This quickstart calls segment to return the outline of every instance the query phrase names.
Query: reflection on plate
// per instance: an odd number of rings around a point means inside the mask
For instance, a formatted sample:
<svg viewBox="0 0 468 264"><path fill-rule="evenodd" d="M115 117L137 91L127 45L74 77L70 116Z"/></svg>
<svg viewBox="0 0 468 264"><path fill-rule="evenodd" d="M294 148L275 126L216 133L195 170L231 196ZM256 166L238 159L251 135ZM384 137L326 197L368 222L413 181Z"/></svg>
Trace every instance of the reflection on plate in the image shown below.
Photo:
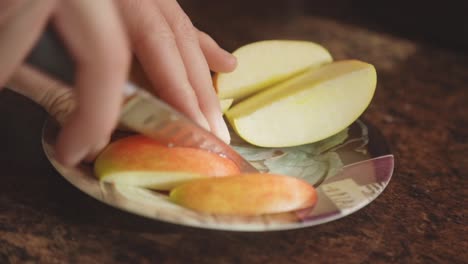
<svg viewBox="0 0 468 264"><path fill-rule="evenodd" d="M142 188L102 183L95 178L90 165L81 165L77 168L64 168L55 159L54 146L58 129L54 122L48 120L45 124L43 134L43 148L49 160L62 176L82 191L95 198L110 205L141 216L177 224L202 228L241 231L260 231L294 229L321 224L344 217L360 209L374 200L384 190L391 178L394 166L394 159L385 143L385 140L376 129L361 121L357 121L347 129L325 140L316 143L290 148L261 148L250 145L233 134L232 146L245 158L261 171L284 174L302 178L317 187L318 200L314 208L292 212L246 217L202 214L179 206L168 201L167 195Z"/></svg>

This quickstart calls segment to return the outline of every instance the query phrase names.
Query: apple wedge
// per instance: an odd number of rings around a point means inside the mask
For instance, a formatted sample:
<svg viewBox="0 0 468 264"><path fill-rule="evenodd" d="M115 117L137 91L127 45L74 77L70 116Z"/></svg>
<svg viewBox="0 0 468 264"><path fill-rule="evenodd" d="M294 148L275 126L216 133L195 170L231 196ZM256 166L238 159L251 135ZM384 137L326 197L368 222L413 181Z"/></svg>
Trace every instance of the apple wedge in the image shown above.
<svg viewBox="0 0 468 264"><path fill-rule="evenodd" d="M226 117L239 136L254 145L265 147L284 147L295 146L319 141L335 134L348 126L362 114L369 104L375 91L377 78L375 68L370 64L355 60L347 60L328 64L316 69L312 69L298 76L276 85L249 98L240 102L226 112Z"/></svg>
<svg viewBox="0 0 468 264"><path fill-rule="evenodd" d="M137 135L128 137L115 141L106 147L103 152L99 155L95 163L95 174L101 180L107 182L143 187L158 190L170 190L176 186L191 180L204 177L214 177L232 175L241 173L235 163L214 153L198 149L177 147L168 147L144 136Z"/></svg>
<svg viewBox="0 0 468 264"><path fill-rule="evenodd" d="M312 207L316 203L317 197L315 189L311 185L304 181L294 177L270 174L242 174L233 176L218 178L211 178L195 180L177 187L170 192L170 200L180 205L200 212L213 214L230 215L256 215L285 212Z"/></svg>
<svg viewBox="0 0 468 264"><path fill-rule="evenodd" d="M309 68L331 62L332 58L329 52L324 48L316 43L305 41L281 40L266 40L252 43L244 46L233 52L233 55L237 57L238 63L237 67L233 72L227 73L219 73L215 74L213 81L218 94L219 98L224 99L230 98L237 100L255 93L271 85L284 80L302 72Z"/></svg>
<svg viewBox="0 0 468 264"><path fill-rule="evenodd" d="M224 113L230 108L232 104L234 99L230 98L231 99L221 99L220 102L221 109L222 113Z"/></svg>

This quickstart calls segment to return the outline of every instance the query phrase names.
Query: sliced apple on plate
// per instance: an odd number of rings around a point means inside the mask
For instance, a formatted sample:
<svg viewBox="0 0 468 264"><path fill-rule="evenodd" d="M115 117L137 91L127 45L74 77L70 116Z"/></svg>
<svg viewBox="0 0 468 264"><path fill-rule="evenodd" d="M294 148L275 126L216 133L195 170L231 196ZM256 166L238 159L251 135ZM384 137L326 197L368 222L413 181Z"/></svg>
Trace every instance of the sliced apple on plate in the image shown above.
<svg viewBox="0 0 468 264"><path fill-rule="evenodd" d="M311 67L318 66L333 61L330 53L324 48L318 44L306 41L282 40L266 40L252 43L241 47L232 53L237 57L238 63L237 67L233 72L227 73L217 73L214 77L214 85L220 99L226 99L231 98L237 100L255 93L271 85L282 81L292 76L300 73Z"/></svg>
<svg viewBox="0 0 468 264"><path fill-rule="evenodd" d="M315 189L308 183L300 179L293 177L279 175L258 173L256 174L244 174L219 178L198 179L179 186L172 190L170 194L170 200L180 205L190 209L205 213L228 215L244 215L246 216L285 212L312 207L316 203L317 197Z"/></svg>
<svg viewBox="0 0 468 264"><path fill-rule="evenodd" d="M169 147L161 144L156 141L140 135L123 138L113 142L104 149L95 162L95 174L101 181L135 186L158 190L169 190L181 184L191 180L206 177L216 177L239 174L240 170L233 161L222 157L214 153L199 149L178 147Z"/></svg>
<svg viewBox="0 0 468 264"><path fill-rule="evenodd" d="M271 87L238 103L226 112L226 117L238 135L251 144L264 147L284 147L295 146L319 141L335 134L348 126L360 116L371 102L376 86L377 78L375 68L370 64L355 60L348 60L327 64L315 69L311 69L295 77Z"/></svg>

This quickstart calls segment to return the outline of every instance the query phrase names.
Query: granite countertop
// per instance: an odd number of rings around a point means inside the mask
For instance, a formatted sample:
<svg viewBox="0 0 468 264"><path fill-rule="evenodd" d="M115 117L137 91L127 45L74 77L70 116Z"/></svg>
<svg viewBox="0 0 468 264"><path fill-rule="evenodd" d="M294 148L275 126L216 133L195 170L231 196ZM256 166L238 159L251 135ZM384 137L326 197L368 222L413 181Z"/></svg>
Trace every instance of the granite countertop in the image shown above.
<svg viewBox="0 0 468 264"><path fill-rule="evenodd" d="M396 159L396 169L392 180L383 194L365 208L343 219L322 225L298 230L264 233L237 233L194 229L149 220L117 210L94 200L72 186L55 171L42 152L40 134L46 114L26 99L7 91L0 92L0 167L2 171L0 189L0 263L262 263L462 263L468 259L467 222L468 122L468 55L432 46L327 18L309 15L301 5L269 10L271 6L260 15L254 8L250 9L240 5L229 6L218 1L191 2L181 1L199 27L212 34L220 44L230 50L252 41L277 38L302 39L318 42L328 48L336 59L359 59L375 64L378 74L378 85L376 95L363 117L384 133Z"/></svg>

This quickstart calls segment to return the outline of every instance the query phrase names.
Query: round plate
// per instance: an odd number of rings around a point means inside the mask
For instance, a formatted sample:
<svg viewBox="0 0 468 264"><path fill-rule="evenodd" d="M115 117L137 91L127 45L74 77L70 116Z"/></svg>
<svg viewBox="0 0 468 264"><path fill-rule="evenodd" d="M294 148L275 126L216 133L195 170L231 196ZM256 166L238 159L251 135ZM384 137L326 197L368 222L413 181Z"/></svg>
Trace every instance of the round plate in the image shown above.
<svg viewBox="0 0 468 264"><path fill-rule="evenodd" d="M167 195L142 188L110 184L101 182L94 176L92 166L83 164L75 168L65 168L56 161L54 149L58 128L53 121L47 120L44 127L42 140L45 153L52 164L63 177L82 191L95 198L114 207L142 216L171 223L209 229L240 231L261 231L295 229L321 224L344 217L364 207L380 195L390 180L394 169L394 158L381 134L367 123L358 120L347 129L325 140L311 144L288 148L260 148L250 145L231 133L233 137L231 146L261 171L283 174L302 178L315 186L318 194L317 204L313 208L291 212L247 217L204 214L187 209L170 202Z"/></svg>

